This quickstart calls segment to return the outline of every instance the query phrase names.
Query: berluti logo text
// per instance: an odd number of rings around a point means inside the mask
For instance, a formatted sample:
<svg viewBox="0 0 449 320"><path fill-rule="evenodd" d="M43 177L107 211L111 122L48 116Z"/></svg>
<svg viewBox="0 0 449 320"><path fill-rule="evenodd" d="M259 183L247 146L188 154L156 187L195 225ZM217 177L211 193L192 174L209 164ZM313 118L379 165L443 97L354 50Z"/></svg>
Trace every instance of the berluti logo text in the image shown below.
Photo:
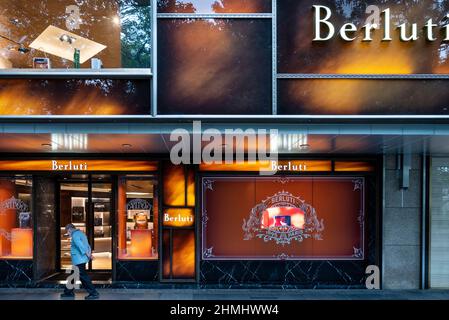
<svg viewBox="0 0 449 320"><path fill-rule="evenodd" d="M88 164L85 162L66 161L62 161L52 160L52 171L87 171L88 169Z"/></svg>
<svg viewBox="0 0 449 320"><path fill-rule="evenodd" d="M275 172L278 171L306 171L308 170L307 165L306 163L299 163L290 161L286 162L279 163L279 161L271 161L271 170Z"/></svg>
<svg viewBox="0 0 449 320"><path fill-rule="evenodd" d="M381 11L379 7L372 5L367 7L366 11L367 17L364 25L359 29L355 23L348 22L340 26L335 26L332 20L333 12L329 7L321 5L313 5L314 27L314 36L313 41L327 41L335 37L338 37L343 40L349 42L354 41L359 38L365 42L373 41L374 32L382 32L382 37L381 41L393 41L394 37L398 37L400 41L409 42L418 41L421 37L430 42L439 41L449 41L449 25L443 21L449 18L449 13L439 21L434 20L430 18L423 25L419 26L418 23L403 23L393 24L391 9L387 8ZM358 36L361 32L361 37Z"/></svg>

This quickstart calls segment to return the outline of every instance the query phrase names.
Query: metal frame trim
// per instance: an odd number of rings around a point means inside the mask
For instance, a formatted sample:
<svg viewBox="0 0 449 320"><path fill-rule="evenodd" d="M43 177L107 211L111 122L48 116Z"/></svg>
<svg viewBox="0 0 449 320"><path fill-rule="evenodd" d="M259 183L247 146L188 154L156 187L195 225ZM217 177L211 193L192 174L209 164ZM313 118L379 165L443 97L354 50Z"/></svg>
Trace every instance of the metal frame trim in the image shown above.
<svg viewBox="0 0 449 320"><path fill-rule="evenodd" d="M205 13L201 14L187 13L157 13L157 18L164 19L237 19L250 19L259 18L272 19L272 13L228 13L224 14L220 13Z"/></svg>
<svg viewBox="0 0 449 320"><path fill-rule="evenodd" d="M152 117L157 116L158 105L157 96L158 79L157 75L158 65L157 61L158 49L158 41L157 43L158 32L157 25L158 27L157 10L157 0L152 0L151 6L152 14L152 22L151 39L152 43L151 56L151 68L153 72L153 76L151 86L151 113Z"/></svg>
<svg viewBox="0 0 449 320"><path fill-rule="evenodd" d="M73 79L74 78L104 78L143 79L152 79L153 73L151 68L118 68L116 69L50 69L46 70L40 69L14 69L0 70L0 78L40 78L44 79L61 78Z"/></svg>
<svg viewBox="0 0 449 320"><path fill-rule="evenodd" d="M381 289L385 289L385 262L384 264L385 258L385 243L384 238L385 230L385 226L383 222L385 221L384 217L386 208L386 202L385 198L386 194L385 189L386 191L386 166L387 160L386 158L387 156L384 152L382 161L381 180L382 189L381 194L381 200L382 198L381 207L381 211L380 215L381 223L380 229L381 235L380 251L381 261L382 262L380 267L381 271L381 286L380 284Z"/></svg>
<svg viewBox="0 0 449 320"><path fill-rule="evenodd" d="M449 74L317 74L281 73L277 74L277 79L379 79L383 80L388 79L413 79L424 80L422 79L431 80L445 80L449 79Z"/></svg>
<svg viewBox="0 0 449 320"><path fill-rule="evenodd" d="M275 115L277 114L277 0L272 0L272 114Z"/></svg>
<svg viewBox="0 0 449 320"><path fill-rule="evenodd" d="M422 184L421 182L422 188L421 221L421 278L420 289L427 289L428 284L427 279L428 268L427 263L427 251L428 245L427 236L428 236L427 229L427 223L428 193L428 188L429 184L428 177L428 162L426 146L424 146L424 150L422 154L422 163L421 167L422 173Z"/></svg>

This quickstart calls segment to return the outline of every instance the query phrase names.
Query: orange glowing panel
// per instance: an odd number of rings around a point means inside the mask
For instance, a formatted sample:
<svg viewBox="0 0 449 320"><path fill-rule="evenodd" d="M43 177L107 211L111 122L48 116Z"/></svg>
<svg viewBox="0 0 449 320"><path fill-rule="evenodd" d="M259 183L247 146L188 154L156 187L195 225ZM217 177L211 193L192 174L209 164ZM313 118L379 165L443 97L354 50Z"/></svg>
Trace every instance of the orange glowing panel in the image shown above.
<svg viewBox="0 0 449 320"><path fill-rule="evenodd" d="M164 166L163 182L164 204L168 206L186 206L186 184L185 171L183 166L177 166L167 163Z"/></svg>
<svg viewBox="0 0 449 320"><path fill-rule="evenodd" d="M162 273L164 278L170 278L171 276L170 244L170 230L164 230L162 234L162 266Z"/></svg>
<svg viewBox="0 0 449 320"><path fill-rule="evenodd" d="M130 255L133 257L151 257L152 253L151 249L152 247L152 239L151 230L131 230L131 244L129 250Z"/></svg>
<svg viewBox="0 0 449 320"><path fill-rule="evenodd" d="M67 79L0 79L0 115L44 115L48 116L55 115L130 115L149 114L151 102L150 94L148 90L149 82L145 80L91 79L87 80Z"/></svg>
<svg viewBox="0 0 449 320"><path fill-rule="evenodd" d="M192 230L178 230L173 232L173 241L172 274L173 278L194 278L195 274L195 232Z"/></svg>
<svg viewBox="0 0 449 320"><path fill-rule="evenodd" d="M7 238L6 233L11 233L11 231L15 225L16 221L16 213L14 209L8 209L0 213L0 230L4 230L4 232L0 233L0 256L7 256L11 254L11 241ZM14 182L6 180L0 180L0 203L11 198L16 196L15 186Z"/></svg>
<svg viewBox="0 0 449 320"><path fill-rule="evenodd" d="M327 172L332 170L332 166L331 161L325 160L281 160L277 161L248 161L239 163L227 164L226 163L220 164L200 164L200 171L238 171L243 172L276 171L279 173L284 172Z"/></svg>
<svg viewBox="0 0 449 320"><path fill-rule="evenodd" d="M247 115L258 114L271 114L272 88L272 22L268 19L158 19L158 114L243 114Z"/></svg>
<svg viewBox="0 0 449 320"><path fill-rule="evenodd" d="M195 206L195 173L191 167L188 171L187 180L187 205L190 206Z"/></svg>
<svg viewBox="0 0 449 320"><path fill-rule="evenodd" d="M447 107L449 100L449 93L446 89L449 81L439 80L402 80L346 79L323 79L291 80L283 79L278 82L279 93L278 98L279 114L286 115L408 115L448 115L449 111Z"/></svg>
<svg viewBox="0 0 449 320"><path fill-rule="evenodd" d="M167 227L189 227L194 225L194 210L189 208L171 208L165 210L163 216L163 225Z"/></svg>
<svg viewBox="0 0 449 320"><path fill-rule="evenodd" d="M271 208L267 208L262 214L262 219L261 228L265 228L287 226L291 226L295 227L299 229L304 229L305 217L304 211L299 208L291 207L273 207Z"/></svg>
<svg viewBox="0 0 449 320"><path fill-rule="evenodd" d="M0 160L0 171L42 171L65 172L71 172L110 171L156 171L158 167L158 163L153 161L127 160L80 160L75 160Z"/></svg>
<svg viewBox="0 0 449 320"><path fill-rule="evenodd" d="M17 258L32 258L33 254L33 234L32 229L24 229L14 228L11 232L11 256Z"/></svg>
<svg viewBox="0 0 449 320"><path fill-rule="evenodd" d="M334 166L334 170L337 171L361 172L371 172L375 171L375 166L373 163L365 162L344 161L343 161L336 161Z"/></svg>

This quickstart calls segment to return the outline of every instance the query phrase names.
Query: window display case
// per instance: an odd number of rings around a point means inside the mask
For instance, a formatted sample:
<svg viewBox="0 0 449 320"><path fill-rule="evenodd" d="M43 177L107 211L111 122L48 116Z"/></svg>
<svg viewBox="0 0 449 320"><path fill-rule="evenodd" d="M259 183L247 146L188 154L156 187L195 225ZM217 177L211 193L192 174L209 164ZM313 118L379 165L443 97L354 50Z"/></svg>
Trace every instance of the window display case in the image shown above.
<svg viewBox="0 0 449 320"><path fill-rule="evenodd" d="M158 208L156 190L155 186L157 182L152 177L123 176L119 178L118 203L118 258L122 260L138 260L147 259L154 260L158 259L158 243L157 239L158 235L157 230L158 226L157 219Z"/></svg>
<svg viewBox="0 0 449 320"><path fill-rule="evenodd" d="M12 177L0 177L0 259L33 259L33 237L31 204L32 184L31 177L14 176Z"/></svg>

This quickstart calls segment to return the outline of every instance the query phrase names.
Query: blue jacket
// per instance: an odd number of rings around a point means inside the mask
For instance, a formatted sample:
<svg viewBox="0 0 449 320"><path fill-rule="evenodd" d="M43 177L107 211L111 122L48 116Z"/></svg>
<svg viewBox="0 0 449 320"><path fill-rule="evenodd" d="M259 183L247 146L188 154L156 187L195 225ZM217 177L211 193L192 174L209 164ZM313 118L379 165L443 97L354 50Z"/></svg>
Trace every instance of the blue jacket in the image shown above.
<svg viewBox="0 0 449 320"><path fill-rule="evenodd" d="M79 230L75 230L72 234L71 247L71 257L73 265L78 265L87 263L89 260L88 255L89 257L91 253L91 249L86 236L83 232Z"/></svg>

